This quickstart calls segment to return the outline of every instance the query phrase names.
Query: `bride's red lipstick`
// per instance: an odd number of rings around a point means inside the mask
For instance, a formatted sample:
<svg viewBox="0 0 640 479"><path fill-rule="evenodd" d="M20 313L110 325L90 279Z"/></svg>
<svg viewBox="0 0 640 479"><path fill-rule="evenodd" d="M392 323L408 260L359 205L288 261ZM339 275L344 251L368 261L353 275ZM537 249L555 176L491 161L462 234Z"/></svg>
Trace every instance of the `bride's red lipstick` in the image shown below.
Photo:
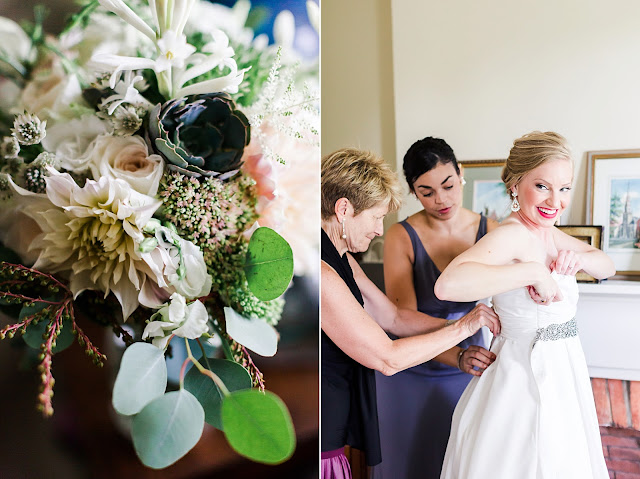
<svg viewBox="0 0 640 479"><path fill-rule="evenodd" d="M556 210L552 213L554 214L548 214L542 211L540 207L537 208L541 216L542 216L545 218L550 219L555 218L558 212L558 210Z"/></svg>

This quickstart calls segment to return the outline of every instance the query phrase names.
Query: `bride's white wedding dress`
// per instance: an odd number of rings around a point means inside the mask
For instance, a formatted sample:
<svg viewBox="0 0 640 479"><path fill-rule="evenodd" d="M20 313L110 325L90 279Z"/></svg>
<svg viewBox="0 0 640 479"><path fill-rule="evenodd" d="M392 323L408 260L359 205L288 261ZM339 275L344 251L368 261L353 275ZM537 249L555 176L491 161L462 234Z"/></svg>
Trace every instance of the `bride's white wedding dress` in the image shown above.
<svg viewBox="0 0 640 479"><path fill-rule="evenodd" d="M577 330L575 315L578 296L577 284L574 276L557 275L554 271L553 276L560 286L564 299L546 306L535 304L524 287L493 296L493 303L502 325L501 334L494 339L491 349L497 356L496 361L479 377L474 377L462 395L453 415L451 432L441 475L441 479L608 479L590 381Z"/></svg>

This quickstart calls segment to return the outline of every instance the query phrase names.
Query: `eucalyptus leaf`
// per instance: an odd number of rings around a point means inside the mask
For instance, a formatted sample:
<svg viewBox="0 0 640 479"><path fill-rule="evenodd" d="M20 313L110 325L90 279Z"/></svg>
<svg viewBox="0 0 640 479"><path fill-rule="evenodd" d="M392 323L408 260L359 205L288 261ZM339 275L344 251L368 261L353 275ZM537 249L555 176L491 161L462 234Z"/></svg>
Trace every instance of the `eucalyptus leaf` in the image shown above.
<svg viewBox="0 0 640 479"><path fill-rule="evenodd" d="M185 376L184 383L185 389L191 392L198 400L204 408L205 416L205 421L218 429L223 430L221 411L223 398L223 394L211 378L201 373L196 367L192 367ZM209 358L208 363L210 370L220 378L229 391L233 391L245 389L250 389L252 384L251 377L246 369L239 364L229 360L223 359L215 359Z"/></svg>
<svg viewBox="0 0 640 479"><path fill-rule="evenodd" d="M290 415L285 405L279 397L267 391L263 393L256 389L235 391L224 398L222 406L222 417L225 435L232 448L242 455L257 462L268 464L278 464L290 458L294 451L296 438Z"/></svg>
<svg viewBox="0 0 640 479"><path fill-rule="evenodd" d="M174 463L182 457L197 444L203 432L205 415L202 407L196 398L188 391L182 389L167 393L155 399L144 407L140 413L133 417L132 424L132 437L135 450L142 463L151 468L162 469Z"/></svg>
<svg viewBox="0 0 640 479"><path fill-rule="evenodd" d="M248 318L241 315L229 307L224 307L226 325L227 333L237 342L259 355L268 357L273 356L277 352L278 334L275 328L267 323L262 319L255 317Z"/></svg>
<svg viewBox="0 0 640 479"><path fill-rule="evenodd" d="M51 318L43 318L36 324L31 323L22 337L27 344L32 348L40 350L41 344L45 341L44 336ZM62 323L61 331L56 340L56 344L52 350L55 354L65 349L73 343L75 336L72 331L73 326L71 320L64 319ZM18 319L21 321L27 317L43 310L48 304L41 302L37 302L30 306L23 306L20 312Z"/></svg>
<svg viewBox="0 0 640 479"><path fill-rule="evenodd" d="M126 415L138 414L148 403L163 395L166 389L167 381L167 370L163 351L153 345L142 342L137 342L128 347L125 351L122 358L119 371L114 385L112 401L115 410L121 414Z"/></svg>
<svg viewBox="0 0 640 479"><path fill-rule="evenodd" d="M293 255L290 245L275 231L266 227L260 227L254 231L251 237L246 257L244 269L250 290L257 298L263 301L270 301L282 295L286 290L293 276Z"/></svg>

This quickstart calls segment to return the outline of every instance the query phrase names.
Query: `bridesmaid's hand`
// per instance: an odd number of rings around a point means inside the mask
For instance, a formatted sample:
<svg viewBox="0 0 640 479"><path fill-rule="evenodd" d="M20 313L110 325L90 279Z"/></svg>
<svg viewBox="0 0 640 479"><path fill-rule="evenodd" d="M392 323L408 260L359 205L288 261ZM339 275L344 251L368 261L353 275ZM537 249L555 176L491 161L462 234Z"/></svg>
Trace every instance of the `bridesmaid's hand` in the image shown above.
<svg viewBox="0 0 640 479"><path fill-rule="evenodd" d="M560 250L556 259L550 265L550 270L555 271L559 274L566 275L574 275L583 268L582 258L579 253L571 250Z"/></svg>
<svg viewBox="0 0 640 479"><path fill-rule="evenodd" d="M463 372L477 376L481 376L485 369L493 363L497 355L480 346L472 345L464 351L460 360L460 368Z"/></svg>
<svg viewBox="0 0 640 479"><path fill-rule="evenodd" d="M482 303L478 303L470 312L458 320L461 326L465 327L468 332L468 336L471 336L483 326L487 326L495 337L500 334L500 322L498 317L494 310Z"/></svg>

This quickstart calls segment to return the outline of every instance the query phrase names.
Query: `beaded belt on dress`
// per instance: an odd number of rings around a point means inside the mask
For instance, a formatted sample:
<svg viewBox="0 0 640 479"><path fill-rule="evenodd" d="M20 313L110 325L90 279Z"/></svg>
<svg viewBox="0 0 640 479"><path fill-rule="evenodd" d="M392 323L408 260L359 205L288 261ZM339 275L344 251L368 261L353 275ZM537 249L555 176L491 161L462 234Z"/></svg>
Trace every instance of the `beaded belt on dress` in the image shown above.
<svg viewBox="0 0 640 479"><path fill-rule="evenodd" d="M535 337L532 346L533 349L538 341L553 341L578 336L577 320L574 318L569 321L559 324L550 324L549 326L537 329Z"/></svg>

